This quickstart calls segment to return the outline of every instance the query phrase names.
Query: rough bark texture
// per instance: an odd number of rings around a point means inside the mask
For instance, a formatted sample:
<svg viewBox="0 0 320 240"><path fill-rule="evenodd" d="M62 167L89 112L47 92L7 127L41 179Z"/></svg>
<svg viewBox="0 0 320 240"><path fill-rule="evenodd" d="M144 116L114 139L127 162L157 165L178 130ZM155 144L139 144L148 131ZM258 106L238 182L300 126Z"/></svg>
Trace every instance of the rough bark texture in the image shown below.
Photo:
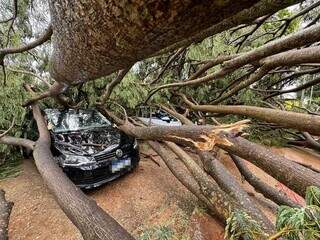
<svg viewBox="0 0 320 240"><path fill-rule="evenodd" d="M231 154L231 157L241 174L250 185L254 187L256 191L260 193L267 198L279 205L286 205L292 207L300 207L299 204L298 204L294 202L283 193L274 188L270 186L266 183L261 180L252 173L246 165L245 161L240 158L236 156Z"/></svg>
<svg viewBox="0 0 320 240"><path fill-rule="evenodd" d="M231 196L252 215L256 217L259 221L268 226L272 230L272 225L269 221L259 209L257 205L252 201L247 193L237 181L230 173L226 167L215 158L211 152L198 150L197 152L203 164L205 171L214 179L221 189ZM164 106L160 106L181 121L184 124L189 125L187 126L193 125L193 122L188 119L184 116Z"/></svg>
<svg viewBox="0 0 320 240"><path fill-rule="evenodd" d="M269 174L302 196L305 196L307 186L316 186L320 187L320 174L317 173L273 152L269 149L263 146L249 141L241 137L228 137L228 140L233 144L229 145L222 145L218 144L218 146L228 152L238 156L247 160L262 169Z"/></svg>
<svg viewBox="0 0 320 240"><path fill-rule="evenodd" d="M198 155L199 155L203 163L205 171L217 182L221 189L230 195L237 201L252 215L260 217L260 222L267 222L272 225L260 210L258 206L252 201L247 193L234 177L231 174L225 166L214 157L212 153L204 151L198 151Z"/></svg>
<svg viewBox="0 0 320 240"><path fill-rule="evenodd" d="M191 36L251 6L259 1L255 0L223 1L219 0L185 1L180 0L164 1L123 0L119 1L74 1L50 0L50 8L53 30L53 50L51 69L52 76L58 81L77 82L91 80L111 73L129 66L137 61L145 58L167 46Z"/></svg>
<svg viewBox="0 0 320 240"><path fill-rule="evenodd" d="M157 154L162 158L166 165L170 170L175 177L191 192L210 210L213 215L215 215L216 210L212 204L202 193L199 185L189 171L182 162L178 161L172 157L172 154L169 154L167 149L159 143L154 141L148 141L148 143Z"/></svg>
<svg viewBox="0 0 320 240"><path fill-rule="evenodd" d="M4 136L0 138L0 143L9 145L20 146L27 148L31 150L33 149L35 142L27 139L17 138L9 136Z"/></svg>
<svg viewBox="0 0 320 240"><path fill-rule="evenodd" d="M237 105L230 106L226 105L197 105L193 104L189 101L184 101L194 110L215 113L234 114L241 115L254 118L265 121L271 123L276 123L284 127L296 129L314 134L315 135L320 135L320 116L313 115L293 112L287 111L278 110L267 108L249 106Z"/></svg>
<svg viewBox="0 0 320 240"><path fill-rule="evenodd" d="M72 183L55 162L50 150L50 135L47 129L46 124L37 106L33 106L34 117L37 123L40 136L34 148L34 157L36 166L52 194L54 195L59 205L68 217L80 231L85 240L132 240L135 239L109 215L96 204L96 202L86 195Z"/></svg>
<svg viewBox="0 0 320 240"><path fill-rule="evenodd" d="M5 193L4 191L0 189L0 240L8 240L8 227L10 215L13 205L13 203L12 202L8 202L5 197Z"/></svg>
<svg viewBox="0 0 320 240"><path fill-rule="evenodd" d="M171 142L165 142L166 146L168 146L184 163L188 169L192 174L200 186L203 193L210 201L214 206L219 216L223 216L225 221L233 211L241 209L246 212L254 219L258 222L267 233L271 233L274 229L273 225L258 209L254 209L253 205L247 205L250 201L247 199L242 198L241 200L233 198L234 196L229 195L220 188L217 183L213 184L208 181L208 176L199 166L188 154L175 144Z"/></svg>

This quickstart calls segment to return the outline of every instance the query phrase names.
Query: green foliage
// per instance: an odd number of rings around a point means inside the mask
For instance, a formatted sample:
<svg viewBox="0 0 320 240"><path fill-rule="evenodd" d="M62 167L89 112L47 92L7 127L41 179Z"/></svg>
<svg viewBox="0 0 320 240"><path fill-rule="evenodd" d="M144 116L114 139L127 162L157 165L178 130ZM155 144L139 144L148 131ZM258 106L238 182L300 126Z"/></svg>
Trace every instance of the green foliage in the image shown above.
<svg viewBox="0 0 320 240"><path fill-rule="evenodd" d="M139 240L171 240L174 234L174 231L170 228L166 226L159 226L154 228L146 230L138 239Z"/></svg>
<svg viewBox="0 0 320 240"><path fill-rule="evenodd" d="M11 136L20 137L21 133L21 125L25 113L25 109L21 105L26 98L26 94L20 84L21 78L16 77L10 75L8 79L7 86L1 85L0 98L0 129L5 130L9 128L12 123L13 119L15 119L15 125L8 134ZM18 168L20 158L19 154L20 152L18 147L11 146L0 144L0 179L10 176L15 176L19 171L19 166Z"/></svg>
<svg viewBox="0 0 320 240"><path fill-rule="evenodd" d="M308 206L313 205L319 206L320 208L320 190L319 188L314 186L310 186L310 188L309 186L306 192L306 203Z"/></svg>
<svg viewBox="0 0 320 240"><path fill-rule="evenodd" d="M0 165L0 180L10 177L14 177L18 176L21 170L20 166L21 162L21 157L16 154L12 154L8 160L6 160L4 164Z"/></svg>
<svg viewBox="0 0 320 240"><path fill-rule="evenodd" d="M293 208L286 206L281 206L278 211L277 218L276 227L278 232L282 233L283 239L288 240L299 240L304 239L313 240L320 239L320 188L312 186L307 189L306 196L306 207L300 208Z"/></svg>
<svg viewBox="0 0 320 240"><path fill-rule="evenodd" d="M137 75L131 72L129 72L120 84L116 87L112 93L111 98L115 99L117 102L124 106L125 106L130 109L133 109L139 104L145 100L148 92L147 88L142 86Z"/></svg>
<svg viewBox="0 0 320 240"><path fill-rule="evenodd" d="M286 206L280 206L277 214L276 225L277 233L267 238L270 239L277 239L280 237L285 240L316 240L320 239L320 188L313 186L307 187L306 196L306 207L294 208ZM231 240L246 239L251 240L262 239L266 239L267 237L263 232L259 224L243 211L234 211L227 220L227 224L225 230L225 238Z"/></svg>
<svg viewBox="0 0 320 240"><path fill-rule="evenodd" d="M261 228L261 226L246 213L244 211L238 210L233 212L232 212L227 220L227 223L225 229L225 238L231 240L235 240L244 239L248 240L265 239L266 235Z"/></svg>

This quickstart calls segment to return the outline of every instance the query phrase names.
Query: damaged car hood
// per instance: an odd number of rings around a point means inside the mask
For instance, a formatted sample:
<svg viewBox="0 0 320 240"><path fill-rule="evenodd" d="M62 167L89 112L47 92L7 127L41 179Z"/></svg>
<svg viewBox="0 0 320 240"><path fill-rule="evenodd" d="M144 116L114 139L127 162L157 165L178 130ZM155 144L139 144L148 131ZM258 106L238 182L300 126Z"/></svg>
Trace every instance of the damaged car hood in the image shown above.
<svg viewBox="0 0 320 240"><path fill-rule="evenodd" d="M117 129L111 128L96 128L92 129L78 131L66 132L52 133L55 146L58 150L65 154L84 155L82 156L94 155L98 154L102 152L107 152L119 147L121 140L121 133Z"/></svg>

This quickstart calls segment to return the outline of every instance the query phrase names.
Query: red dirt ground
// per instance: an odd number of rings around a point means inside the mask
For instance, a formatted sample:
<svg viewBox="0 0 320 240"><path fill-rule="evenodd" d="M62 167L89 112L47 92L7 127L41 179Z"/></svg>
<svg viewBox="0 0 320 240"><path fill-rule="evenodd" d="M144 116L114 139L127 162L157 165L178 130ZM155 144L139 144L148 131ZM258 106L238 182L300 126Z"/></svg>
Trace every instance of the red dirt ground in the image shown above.
<svg viewBox="0 0 320 240"><path fill-rule="evenodd" d="M142 232L155 226L171 226L176 232L187 235L194 240L223 240L223 227L216 221L201 211L193 210L198 203L193 196L177 181L166 167L160 158L156 157L160 167L148 158L142 158L140 166L132 173L87 194L96 200L98 204L110 214L121 224L137 238ZM18 177L5 180L0 182L0 187L6 191L8 200L15 202L10 221L9 234L10 240L81 240L80 234L63 213L45 186L31 159L23 162L23 170ZM297 161L309 164L320 170L320 156L298 149L280 148L275 151ZM276 206L264 198L245 183L241 183L259 204L265 213L272 219ZM247 165L261 178L274 187L278 182L252 165ZM240 175L228 156L223 156L221 162L241 181ZM142 151L150 154L151 150L146 148Z"/></svg>

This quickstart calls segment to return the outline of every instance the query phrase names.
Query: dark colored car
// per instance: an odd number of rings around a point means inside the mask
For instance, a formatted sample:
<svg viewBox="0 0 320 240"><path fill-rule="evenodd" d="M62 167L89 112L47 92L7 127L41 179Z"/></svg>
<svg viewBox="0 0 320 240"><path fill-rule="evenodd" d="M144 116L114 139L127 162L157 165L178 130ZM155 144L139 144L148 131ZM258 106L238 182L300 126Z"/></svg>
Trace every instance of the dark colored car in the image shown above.
<svg viewBox="0 0 320 240"><path fill-rule="evenodd" d="M58 164L72 181L79 187L85 189L95 188L107 182L111 181L132 170L138 165L139 159L139 154L138 145L136 139L125 134L113 126L111 122L96 110L86 110L82 109L78 110L70 109L61 111L57 109L45 109L43 112L48 124L48 128L50 132L52 141L52 152ZM25 122L23 132L25 137L35 140L37 137L36 130L36 125L31 113Z"/></svg>

